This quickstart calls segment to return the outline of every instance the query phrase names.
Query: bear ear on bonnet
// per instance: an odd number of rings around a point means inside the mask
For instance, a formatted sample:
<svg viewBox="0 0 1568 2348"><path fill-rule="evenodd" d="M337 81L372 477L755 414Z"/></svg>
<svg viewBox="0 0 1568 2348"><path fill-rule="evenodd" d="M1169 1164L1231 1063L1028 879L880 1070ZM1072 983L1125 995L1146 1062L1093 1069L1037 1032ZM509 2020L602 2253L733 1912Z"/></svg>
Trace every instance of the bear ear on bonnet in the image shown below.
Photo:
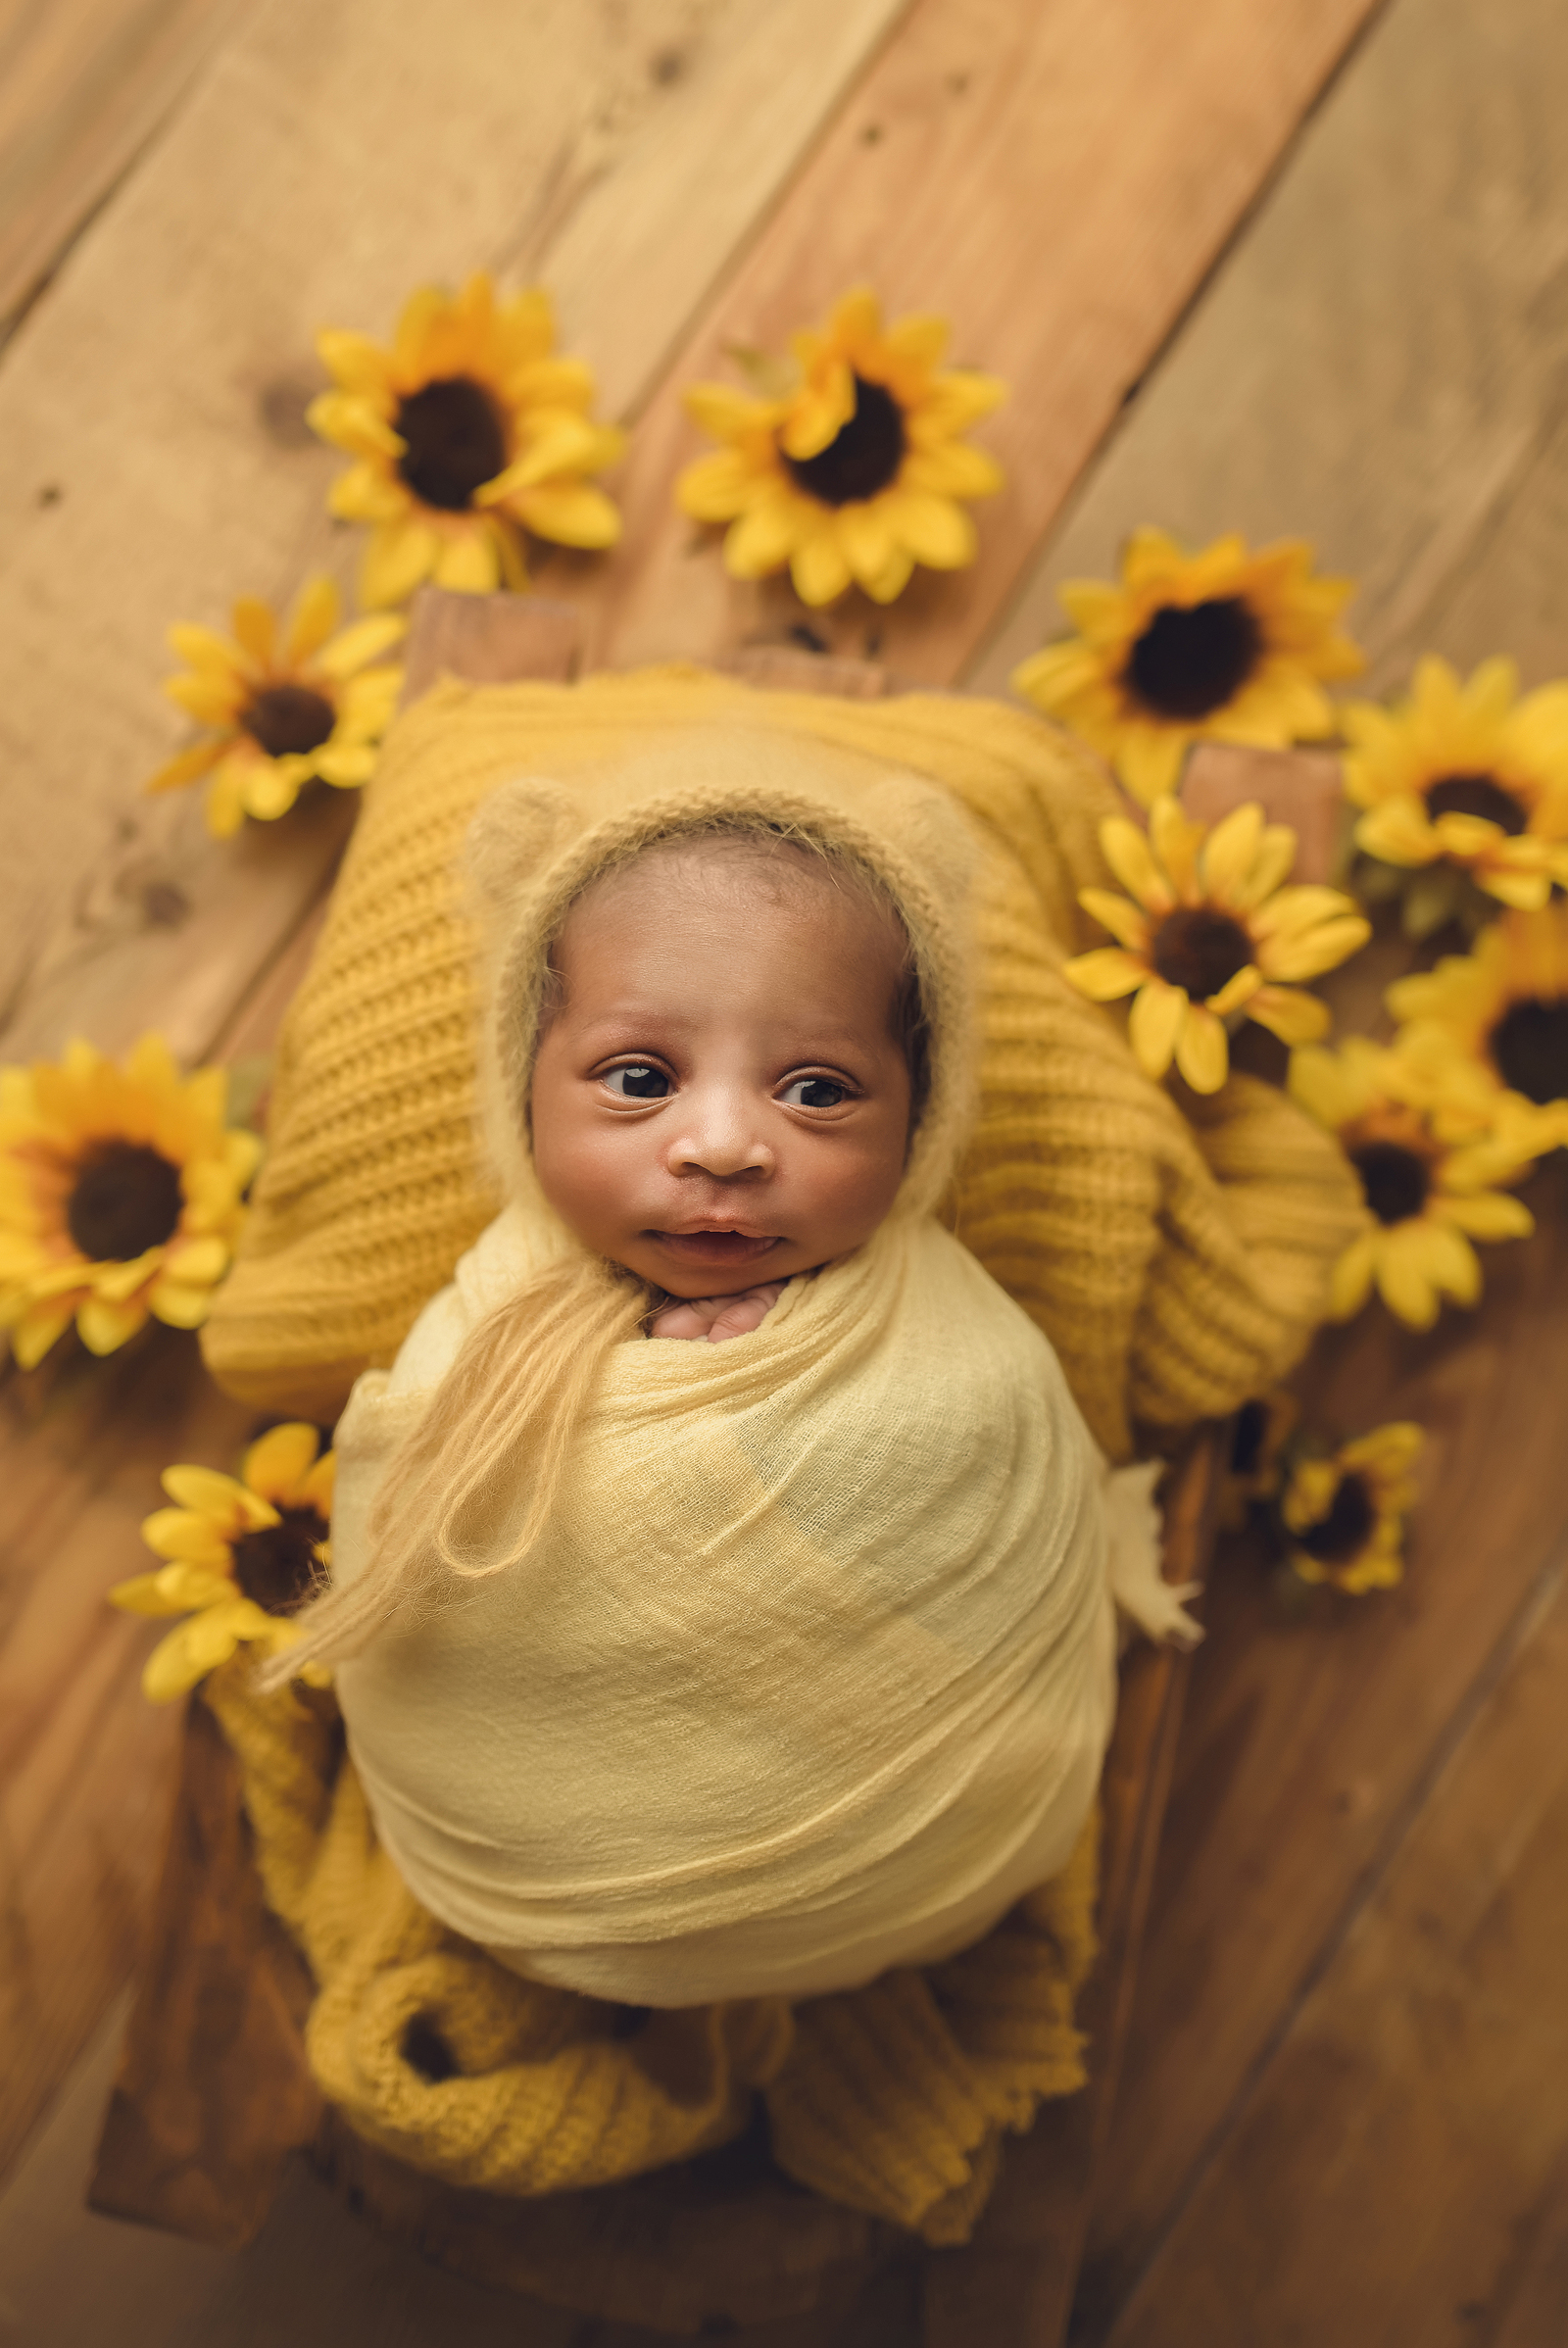
<svg viewBox="0 0 1568 2348"><path fill-rule="evenodd" d="M464 863L470 899L480 916L498 914L514 902L524 885L568 838L574 821L580 821L575 796L563 783L545 777L523 776L501 786L487 796L474 818L467 836Z"/></svg>

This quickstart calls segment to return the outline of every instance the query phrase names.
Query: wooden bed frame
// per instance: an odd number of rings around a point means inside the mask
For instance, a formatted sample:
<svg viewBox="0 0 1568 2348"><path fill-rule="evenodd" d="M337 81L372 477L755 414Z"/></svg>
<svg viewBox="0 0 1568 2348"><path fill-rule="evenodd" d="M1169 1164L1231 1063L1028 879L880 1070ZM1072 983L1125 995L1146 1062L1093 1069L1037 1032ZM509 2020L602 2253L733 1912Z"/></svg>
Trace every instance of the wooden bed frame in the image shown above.
<svg viewBox="0 0 1568 2348"><path fill-rule="evenodd" d="M263 1901L231 1755L199 1695L189 1703L177 1787L147 1954L89 2189L92 2208L232 2249L260 2230L291 2157L304 2155L373 2224L466 2276L652 2334L728 2331L794 2316L835 2324L891 2282L920 2310L915 2329L879 2334L938 2348L1055 2348L1063 2340L1130 2015L1145 1914L1175 1750L1186 1674L1181 1655L1137 1644L1124 1661L1118 1716L1102 1784L1104 1838L1099 1925L1102 1953L1080 2008L1090 2042L1090 2084L1076 2096L1044 2107L1030 2134L1008 2142L1000 2180L970 2245L930 2251L900 2229L805 2193L772 2167L760 2128L732 2146L622 2185L522 2202L446 2187L368 2146L322 2101L305 2063L301 2030L313 1990L302 1958ZM575 613L542 599L424 594L410 637L406 700L446 672L481 681L570 677L578 651ZM1201 1580L1209 1551L1224 1432L1210 1427L1191 1440L1164 1482L1165 1574L1173 1582ZM872 665L761 646L729 664L749 681L867 697L894 689ZM1210 782L1222 800L1287 792L1298 821L1316 777L1249 769Z"/></svg>

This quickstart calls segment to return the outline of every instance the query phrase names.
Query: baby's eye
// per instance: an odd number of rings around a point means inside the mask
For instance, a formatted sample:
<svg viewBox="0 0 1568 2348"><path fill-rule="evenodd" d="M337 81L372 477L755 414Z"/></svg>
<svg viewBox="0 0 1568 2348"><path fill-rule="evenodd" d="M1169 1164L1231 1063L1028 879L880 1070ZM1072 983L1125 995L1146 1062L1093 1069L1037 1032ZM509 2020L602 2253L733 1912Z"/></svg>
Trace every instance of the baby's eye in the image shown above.
<svg viewBox="0 0 1568 2348"><path fill-rule="evenodd" d="M647 1064L631 1064L617 1067L608 1071L603 1080L609 1090L618 1097L639 1101L663 1099L671 1090L670 1079L663 1071Z"/></svg>
<svg viewBox="0 0 1568 2348"><path fill-rule="evenodd" d="M793 1080L779 1097L785 1104L812 1108L830 1108L838 1106L848 1094L848 1087L828 1079L808 1076Z"/></svg>

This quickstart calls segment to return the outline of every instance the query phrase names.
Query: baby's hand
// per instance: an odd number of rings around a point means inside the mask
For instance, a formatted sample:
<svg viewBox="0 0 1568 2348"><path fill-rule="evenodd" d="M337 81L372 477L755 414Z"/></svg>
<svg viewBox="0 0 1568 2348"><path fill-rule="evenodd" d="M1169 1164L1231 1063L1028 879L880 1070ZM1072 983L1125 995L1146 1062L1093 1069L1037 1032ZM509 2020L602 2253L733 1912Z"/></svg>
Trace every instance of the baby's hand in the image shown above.
<svg viewBox="0 0 1568 2348"><path fill-rule="evenodd" d="M696 1340L717 1343L755 1330L777 1301L786 1284L781 1281L760 1285L734 1296L683 1300L667 1305L654 1317L649 1327L650 1338Z"/></svg>

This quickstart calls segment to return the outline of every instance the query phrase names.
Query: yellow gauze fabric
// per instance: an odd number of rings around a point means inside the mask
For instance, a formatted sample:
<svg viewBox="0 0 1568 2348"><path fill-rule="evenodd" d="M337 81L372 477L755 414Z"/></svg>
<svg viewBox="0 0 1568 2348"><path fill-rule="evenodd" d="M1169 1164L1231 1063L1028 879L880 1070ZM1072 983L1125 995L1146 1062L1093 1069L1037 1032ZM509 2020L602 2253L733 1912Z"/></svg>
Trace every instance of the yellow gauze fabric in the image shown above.
<svg viewBox="0 0 1568 2348"><path fill-rule="evenodd" d="M523 1563L477 1582L429 1617L383 1631L336 1675L351 1749L381 1838L415 1895L449 1925L524 1974L610 2000L670 2008L767 1994L809 1997L968 1946L1020 1896L1065 1865L1092 1805L1114 1709L1114 1638L1098 1462L1050 1348L1026 1316L931 1217L896 1216L851 1257L788 1288L759 1330L719 1345L639 1341L615 1345L553 1524ZM516 1208L492 1228L400 1354L396 1374L362 1378L338 1430L332 1579L353 1580L371 1550L370 1504L384 1470L469 1329L528 1274L528 1227ZM504 1539L515 1501L501 1488L467 1553L482 1570L487 1538Z"/></svg>
<svg viewBox="0 0 1568 2348"><path fill-rule="evenodd" d="M966 2241L995 2177L1002 2133L1027 2127L1041 2099L1073 2092L1085 2077L1072 2004L1094 1956L1095 1827L1092 1819L1061 1877L1028 1896L981 1945L927 1973L892 1972L867 1989L792 2009L776 1998L653 2015L629 2033L624 2010L517 1978L434 1921L417 1904L372 1833L361 1786L318 1698L259 1693L243 1654L208 1681L205 1693L238 1758L267 1898L297 1938L320 1988L307 2026L307 2056L320 2087L368 2140L451 2185L523 2197L619 2180L721 2143L745 2128L757 2089L763 2093L774 2159L799 2183L944 2243ZM449 2058L453 2077L430 2077L432 2037Z"/></svg>
<svg viewBox="0 0 1568 2348"><path fill-rule="evenodd" d="M672 668L565 686L438 687L397 724L368 792L314 963L289 1012L274 1073L270 1150L238 1258L202 1336L208 1363L220 1384L264 1407L332 1418L365 1366L386 1362L500 1203L476 1150L475 944L462 911L458 864L468 822L496 788L519 775L572 776L692 726L752 726L927 777L965 809L975 846L981 977L980 1117L944 1213L967 1246L1050 1338L1093 1433L1113 1459L1131 1455L1134 1422L1166 1431L1229 1409L1275 1379L1301 1350L1321 1311L1328 1267L1354 1231L1354 1185L1335 1146L1275 1090L1237 1077L1189 1120L1132 1061L1120 1015L1084 1001L1060 975L1065 956L1101 939L1075 901L1078 887L1110 881L1098 850L1098 822L1118 804L1096 764L1039 719L982 701L920 694L874 704L754 690L695 669Z"/></svg>

